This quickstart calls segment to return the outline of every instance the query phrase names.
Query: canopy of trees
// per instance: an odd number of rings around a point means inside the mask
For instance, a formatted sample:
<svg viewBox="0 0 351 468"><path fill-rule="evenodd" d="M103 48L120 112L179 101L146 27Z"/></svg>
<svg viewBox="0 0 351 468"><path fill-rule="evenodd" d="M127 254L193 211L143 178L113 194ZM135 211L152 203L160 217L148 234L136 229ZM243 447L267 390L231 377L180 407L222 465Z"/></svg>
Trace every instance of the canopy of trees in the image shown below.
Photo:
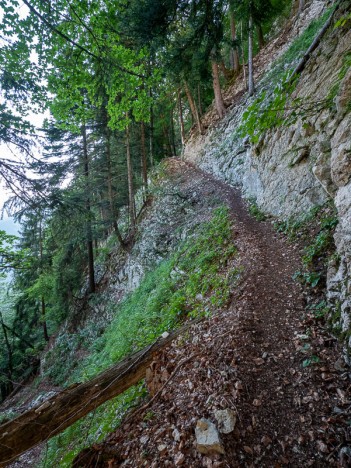
<svg viewBox="0 0 351 468"><path fill-rule="evenodd" d="M95 292L97 287L95 262L106 239L113 236L122 249L128 249L133 241L138 213L148 197L148 172L161 158L180 155L189 131L204 133L201 117L213 100L220 119L227 112L221 89L229 81L234 82L242 68L248 68L248 92L254 94L253 56L265 43L265 38L277 15L290 6L290 1L262 0L53 0L1 0L2 20L0 27L0 87L1 91L0 118L0 141L22 157L0 157L0 182L11 190L12 196L5 207L21 221L20 241L0 231L0 270L13 269L11 315L4 311L0 318L0 337L8 351L0 363L2 371L1 390L3 399L14 389L16 383L37 369L36 354L66 317L73 302ZM45 113L49 115L39 132L30 122L31 113Z"/></svg>

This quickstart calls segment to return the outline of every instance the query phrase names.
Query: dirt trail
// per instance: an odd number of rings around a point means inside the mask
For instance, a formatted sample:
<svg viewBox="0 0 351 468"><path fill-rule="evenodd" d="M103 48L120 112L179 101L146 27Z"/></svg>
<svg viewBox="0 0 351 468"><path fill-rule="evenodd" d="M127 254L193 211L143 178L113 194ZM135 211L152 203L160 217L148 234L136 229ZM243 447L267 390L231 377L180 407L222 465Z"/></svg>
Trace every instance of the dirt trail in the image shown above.
<svg viewBox="0 0 351 468"><path fill-rule="evenodd" d="M300 286L291 278L299 266L299 252L274 231L270 223L258 221L250 216L238 192L207 174L184 162L173 160L170 164L190 178L202 181L201 187L204 197L210 189L229 207L234 220L233 242L238 246L238 264L244 268L243 278L236 290L229 308L218 312L215 316L193 327L190 334L171 346L155 358L153 369L155 379L170 375L183 359L187 361L145 411L136 412L103 444L85 452L77 466L119 466L146 467L181 466L187 467L288 466L297 467L348 466L339 464L340 449L350 441L350 435L343 422L350 404L347 397L347 373L337 358L336 343L305 316L304 294ZM238 422L233 432L222 437L226 455L205 456L198 453L194 445L194 429L199 418L205 417L214 421L214 410L225 408L235 409ZM319 354L320 363L302 369L302 361L313 352Z"/></svg>

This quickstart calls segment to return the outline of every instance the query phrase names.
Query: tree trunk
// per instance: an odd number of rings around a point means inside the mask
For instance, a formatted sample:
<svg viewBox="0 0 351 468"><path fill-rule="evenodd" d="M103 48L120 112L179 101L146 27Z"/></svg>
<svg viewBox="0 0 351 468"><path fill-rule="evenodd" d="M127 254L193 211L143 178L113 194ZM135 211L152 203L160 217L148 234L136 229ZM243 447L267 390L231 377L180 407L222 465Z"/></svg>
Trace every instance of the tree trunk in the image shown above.
<svg viewBox="0 0 351 468"><path fill-rule="evenodd" d="M88 382L72 385L38 406L22 414L13 420L0 425L0 467L5 466L24 452L38 444L45 441L58 434L89 413L107 401L117 396L140 381L145 377L146 370L154 360L154 355L191 326L195 323L191 322L164 338L160 338L153 344L126 358Z"/></svg>
<svg viewBox="0 0 351 468"><path fill-rule="evenodd" d="M129 209L130 222L132 234L135 230L136 218L136 213L134 193L133 170L131 155L130 142L130 129L128 124L126 131L126 144L127 162L128 184Z"/></svg>
<svg viewBox="0 0 351 468"><path fill-rule="evenodd" d="M165 123L165 117L164 115L160 115L161 119L163 122L162 127L164 142L163 140L164 153L168 156L166 157L171 157L172 155L172 150L169 133L169 130L166 124Z"/></svg>
<svg viewBox="0 0 351 468"><path fill-rule="evenodd" d="M203 114L202 105L201 92L201 88L199 83L197 88L198 94L198 107L200 118Z"/></svg>
<svg viewBox="0 0 351 468"><path fill-rule="evenodd" d="M21 341L27 345L29 347L34 350L34 346L22 337L11 327L10 327L7 325L2 321L1 323L3 328L4 327L9 331Z"/></svg>
<svg viewBox="0 0 351 468"><path fill-rule="evenodd" d="M5 398L13 389L12 375L13 373L13 352L10 343L9 338L8 340L7 328L3 320L2 314L0 314L0 318L4 336L6 348L7 348L8 360L8 374L6 377L8 378L8 382L6 382L6 391L3 393L6 394Z"/></svg>
<svg viewBox="0 0 351 468"><path fill-rule="evenodd" d="M108 191L110 210L110 215L112 218L112 225L117 238L121 246L124 247L125 243L122 237L122 235L118 226L118 213L116 209L115 200L115 193L113 189L112 178L112 171L111 148L111 132L109 128L106 128L106 146L107 168L107 179Z"/></svg>
<svg viewBox="0 0 351 468"><path fill-rule="evenodd" d="M248 81L249 95L251 96L254 94L255 90L254 82L253 69L253 21L252 16L250 13L249 24L249 30L248 51L248 60L249 74Z"/></svg>
<svg viewBox="0 0 351 468"><path fill-rule="evenodd" d="M154 118L153 107L151 104L150 109L150 127L149 144L149 148L150 166L153 167L154 165L154 146L153 142L154 128ZM152 90L150 87L150 98L152 98L153 94L152 95Z"/></svg>
<svg viewBox="0 0 351 468"><path fill-rule="evenodd" d="M46 316L46 306L44 297L42 295L41 302L41 310L42 318L43 332L45 341L49 342L49 337L47 329L47 323L45 318Z"/></svg>
<svg viewBox="0 0 351 468"><path fill-rule="evenodd" d="M231 47L230 54L230 61L232 69L237 73L239 72L240 66L238 48L237 46L233 46L235 47ZM230 8L229 12L230 20L231 38L232 42L237 40L236 31L236 25L235 20L234 13Z"/></svg>
<svg viewBox="0 0 351 468"><path fill-rule="evenodd" d="M45 341L49 342L49 337L47 329L46 314L46 308L45 299L43 295L41 298L41 312L42 318L43 332ZM40 266L41 274L43 274L43 237L42 224L42 220L40 217L39 228L39 238L40 260Z"/></svg>
<svg viewBox="0 0 351 468"><path fill-rule="evenodd" d="M263 32L261 24L256 27L257 31L258 41L260 51L265 45L265 41Z"/></svg>
<svg viewBox="0 0 351 468"><path fill-rule="evenodd" d="M89 169L89 161L87 140L86 127L83 123L81 130L83 142L83 162L85 182L85 195L86 199L85 203L87 220L86 221L87 248L88 260L89 291L89 292L94 293L96 289L95 281L94 264L94 253L93 248L92 229L91 220L92 216L91 209L90 192Z"/></svg>
<svg viewBox="0 0 351 468"><path fill-rule="evenodd" d="M246 72L245 61L244 50L242 46L241 51L242 49L242 62L243 74L244 86L246 90L247 88ZM241 41L243 44L243 22L241 22Z"/></svg>
<svg viewBox="0 0 351 468"><path fill-rule="evenodd" d="M222 59L218 64L219 67L226 81L230 80L231 78L231 74L230 70L226 67L224 62Z"/></svg>
<svg viewBox="0 0 351 468"><path fill-rule="evenodd" d="M211 62L212 69L213 83L213 87L215 98L215 103L217 112L221 120L224 117L226 110L221 91L220 84L218 69L218 64L213 59Z"/></svg>
<svg viewBox="0 0 351 468"><path fill-rule="evenodd" d="M181 140L183 149L184 149L186 136L185 134L185 130L182 105L181 93L181 89L179 89L178 92L178 103L179 119L181 136Z"/></svg>
<svg viewBox="0 0 351 468"><path fill-rule="evenodd" d="M170 143L172 151L172 154L175 158L176 156L176 150L175 139L174 124L173 115L174 111L173 106L170 112Z"/></svg>
<svg viewBox="0 0 351 468"><path fill-rule="evenodd" d="M197 127L200 134L203 134L203 130L198 110L196 104L194 100L187 82L185 80L184 83L184 87L189 104L191 112L195 122L196 122Z"/></svg>
<svg viewBox="0 0 351 468"><path fill-rule="evenodd" d="M141 122L141 161L142 177L144 189L144 200L146 200L146 197L148 185L147 162L146 146L145 141L145 126L144 122Z"/></svg>
<svg viewBox="0 0 351 468"><path fill-rule="evenodd" d="M303 71L311 56L314 51L320 43L323 37L329 28L333 20L333 18L337 10L339 9L340 3L338 3L334 9L330 16L326 21L321 29L317 34L314 39L312 43L294 70L289 79L290 82L299 74Z"/></svg>

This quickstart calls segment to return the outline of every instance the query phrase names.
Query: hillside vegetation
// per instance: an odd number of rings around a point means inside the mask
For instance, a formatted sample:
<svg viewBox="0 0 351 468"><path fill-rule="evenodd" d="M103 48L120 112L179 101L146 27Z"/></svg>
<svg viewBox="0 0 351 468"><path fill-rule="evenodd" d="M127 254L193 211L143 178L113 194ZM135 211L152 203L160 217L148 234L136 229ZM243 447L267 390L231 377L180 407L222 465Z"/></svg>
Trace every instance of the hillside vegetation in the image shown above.
<svg viewBox="0 0 351 468"><path fill-rule="evenodd" d="M152 356L144 379L94 410L54 437L49 433L15 461L0 456L0 466L76 467L135 466L347 466L351 459L349 388L350 304L351 167L350 162L351 89L350 82L350 2L267 0L173 1L31 2L3 1L0 89L3 97L0 137L20 158L0 158L0 177L11 195L3 208L21 224L18 237L0 230L0 271L12 279L1 282L0 306L1 438L16 432L16 417L34 414L32 421L59 397L145 349L187 324L188 328ZM35 128L28 115L46 111L42 128Z"/></svg>

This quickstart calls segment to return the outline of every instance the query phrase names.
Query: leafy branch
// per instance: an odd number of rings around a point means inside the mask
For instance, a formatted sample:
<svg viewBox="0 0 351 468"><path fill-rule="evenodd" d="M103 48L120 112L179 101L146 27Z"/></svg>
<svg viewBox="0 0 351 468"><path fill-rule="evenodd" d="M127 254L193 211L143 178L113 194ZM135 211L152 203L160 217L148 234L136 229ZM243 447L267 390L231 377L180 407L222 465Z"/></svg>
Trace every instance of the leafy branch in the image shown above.
<svg viewBox="0 0 351 468"><path fill-rule="evenodd" d="M291 100L291 96L296 87L296 78L292 82L288 73L282 83L277 85L270 96L267 95L267 91L263 91L259 97L250 105L244 113L242 123L238 130L241 137L249 136L251 143L256 144L264 133L268 130L279 127L286 127L295 124L299 118L304 123L312 116L331 106L333 101L330 97L320 100L309 100L298 97Z"/></svg>
<svg viewBox="0 0 351 468"><path fill-rule="evenodd" d="M0 230L0 272L5 271L9 269L25 269L30 267L31 261L28 249L21 249L17 248L16 244L18 240L17 236L7 234L4 230Z"/></svg>

